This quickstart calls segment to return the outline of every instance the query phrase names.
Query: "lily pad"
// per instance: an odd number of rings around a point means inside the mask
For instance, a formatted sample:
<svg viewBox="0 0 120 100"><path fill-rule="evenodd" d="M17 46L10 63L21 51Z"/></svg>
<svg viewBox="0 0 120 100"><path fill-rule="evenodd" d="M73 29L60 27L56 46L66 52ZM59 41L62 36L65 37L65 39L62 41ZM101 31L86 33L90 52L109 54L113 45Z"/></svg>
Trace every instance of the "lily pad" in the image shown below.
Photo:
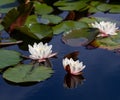
<svg viewBox="0 0 120 100"><path fill-rule="evenodd" d="M18 31L22 34L24 34L32 38L39 40L41 40L41 39L49 37L50 39L53 35L53 32L51 26L46 25L38 23L37 18L37 16L33 15L32 15L28 17L24 25L20 27L16 27L18 28L14 29Z"/></svg>
<svg viewBox="0 0 120 100"><path fill-rule="evenodd" d="M20 54L20 53L15 51L9 50L5 50L1 49L0 52L0 69L6 68L6 67L15 65L21 61Z"/></svg>
<svg viewBox="0 0 120 100"><path fill-rule="evenodd" d="M38 2L34 2L35 12L37 14L42 15L51 13L53 10L53 8L52 7L47 5L48 4L42 4Z"/></svg>
<svg viewBox="0 0 120 100"><path fill-rule="evenodd" d="M120 5L112 4L103 4L105 3L101 4L98 6L97 7L98 10L105 12L105 11L109 11L111 13L120 13L120 9L119 11L120 7Z"/></svg>
<svg viewBox="0 0 120 100"><path fill-rule="evenodd" d="M120 13L120 5L111 5L111 8L109 12L112 13Z"/></svg>
<svg viewBox="0 0 120 100"><path fill-rule="evenodd" d="M99 9L101 11L106 12L104 11L109 11L111 8L112 7L108 4L103 3L101 4L98 6L97 5L97 9Z"/></svg>
<svg viewBox="0 0 120 100"><path fill-rule="evenodd" d="M88 27L88 24L84 23L84 22L70 21L65 21L61 23L51 28L53 28L53 33L56 34L60 34L60 33L68 31L73 29L80 28Z"/></svg>
<svg viewBox="0 0 120 100"><path fill-rule="evenodd" d="M48 23L53 24L57 24L61 22L63 20L62 17L61 17L54 15L42 15L40 19L43 24L50 24Z"/></svg>
<svg viewBox="0 0 120 100"><path fill-rule="evenodd" d="M68 1L59 1L54 3L54 6L58 6L58 9L63 10L71 10L69 11L74 10L79 11L80 10L87 7L86 1L87 2L90 0L85 0L83 1L70 2Z"/></svg>
<svg viewBox="0 0 120 100"><path fill-rule="evenodd" d="M91 13L95 13L99 11L101 11L96 8L96 7L102 3L98 1L91 1L91 4L90 2L88 12Z"/></svg>
<svg viewBox="0 0 120 100"><path fill-rule="evenodd" d="M0 0L0 6L1 6L8 4L13 3L17 0L3 0L5 1Z"/></svg>
<svg viewBox="0 0 120 100"><path fill-rule="evenodd" d="M16 66L12 68L7 69L3 74L3 78L4 78L9 81L16 83L31 82L38 82L43 81L49 78L49 76L50 78L53 72L52 68L43 66L39 66L27 65L19 65L17 66Z"/></svg>
<svg viewBox="0 0 120 100"><path fill-rule="evenodd" d="M119 49L120 47L120 32L118 32L118 35L111 36L104 38L97 38L96 40L97 45L98 44L100 48L111 50Z"/></svg>
<svg viewBox="0 0 120 100"><path fill-rule="evenodd" d="M32 24L28 26L30 27L25 26L19 27L15 29L21 32L21 33L26 34L26 35L38 40L40 40L46 38L51 38L53 35L52 28L50 26L44 25L37 23L36 24Z"/></svg>
<svg viewBox="0 0 120 100"><path fill-rule="evenodd" d="M69 31L64 33L62 39L64 42L65 43L71 46L83 46L87 45L94 40L99 33L99 30L96 28L81 28L83 29L78 29Z"/></svg>

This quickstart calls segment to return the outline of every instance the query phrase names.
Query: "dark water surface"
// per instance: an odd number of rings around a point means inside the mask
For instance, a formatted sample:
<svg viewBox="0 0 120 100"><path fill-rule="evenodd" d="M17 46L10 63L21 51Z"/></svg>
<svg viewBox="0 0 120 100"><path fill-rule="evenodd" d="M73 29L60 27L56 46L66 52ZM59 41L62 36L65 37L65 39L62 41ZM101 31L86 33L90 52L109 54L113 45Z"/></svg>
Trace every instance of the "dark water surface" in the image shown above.
<svg viewBox="0 0 120 100"><path fill-rule="evenodd" d="M52 77L45 81L29 86L23 86L8 84L1 76L0 81L0 100L67 100L116 100L120 100L120 55L111 51L101 49L97 48L98 49L89 50L84 47L71 47L67 45L64 44L61 40L61 35L57 36L56 36L51 40L50 44L54 45L53 46L53 52L57 51L58 53L58 58L54 59L50 59L52 65L55 72ZM72 87L76 84L75 88L70 88L65 87L64 82L64 78L66 74L66 73L63 68L62 63L63 56L73 51L77 50L80 52L79 59L81 61L83 61L86 66L86 67L83 71L83 75L84 79L81 84L78 83L79 79L75 78L75 81L73 77L73 84L70 86ZM20 47L16 46L9 46L11 47L6 47L6 49L18 50L18 51L25 54L29 54L26 52L17 49Z"/></svg>

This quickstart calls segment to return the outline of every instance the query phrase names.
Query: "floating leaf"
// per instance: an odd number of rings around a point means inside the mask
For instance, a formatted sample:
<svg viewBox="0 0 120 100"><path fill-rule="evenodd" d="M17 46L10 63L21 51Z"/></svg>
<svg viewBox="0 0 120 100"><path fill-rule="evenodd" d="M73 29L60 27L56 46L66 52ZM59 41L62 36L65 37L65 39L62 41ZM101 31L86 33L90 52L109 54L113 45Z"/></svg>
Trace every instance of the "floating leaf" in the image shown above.
<svg viewBox="0 0 120 100"><path fill-rule="evenodd" d="M104 11L109 11L111 13L120 13L120 12L119 8L120 10L120 5L110 4L103 4L105 3L101 4L98 6L97 7L98 10L102 11L106 12Z"/></svg>
<svg viewBox="0 0 120 100"><path fill-rule="evenodd" d="M52 7L47 5L48 4L42 4L38 2L34 2L35 12L37 14L42 15L51 13L53 10L53 8Z"/></svg>
<svg viewBox="0 0 120 100"><path fill-rule="evenodd" d="M60 34L62 32L68 31L73 29L80 28L88 27L88 25L87 24L83 22L69 21L65 21L53 27L53 33L56 34Z"/></svg>
<svg viewBox="0 0 120 100"><path fill-rule="evenodd" d="M37 16L33 15L32 15L28 17L26 21L24 26L18 27L14 30L20 31L19 32L24 34L35 39L40 40L44 38L51 38L53 35L52 28L50 26L41 24L37 22Z"/></svg>
<svg viewBox="0 0 120 100"><path fill-rule="evenodd" d="M5 1L0 0L0 6L2 6L8 4L14 3L16 0L3 0Z"/></svg>
<svg viewBox="0 0 120 100"><path fill-rule="evenodd" d="M66 32L64 33L62 39L65 43L71 46L83 46L87 45L94 40L99 33L99 30L96 28L84 28L80 29L72 30L68 32Z"/></svg>
<svg viewBox="0 0 120 100"><path fill-rule="evenodd" d="M49 23L52 23L52 24L57 24L63 20L61 17L55 15L42 15L42 17L40 18L41 22L43 22L43 24L49 24ZM45 21L46 23L44 23ZM44 21L43 21L44 20Z"/></svg>
<svg viewBox="0 0 120 100"><path fill-rule="evenodd" d="M97 5L97 9L99 9L101 11L106 12L104 11L109 11L111 8L112 7L108 4L103 3L101 4L98 6Z"/></svg>
<svg viewBox="0 0 120 100"><path fill-rule="evenodd" d="M98 20L94 17L84 17L79 20L79 21L89 24L94 22Z"/></svg>
<svg viewBox="0 0 120 100"><path fill-rule="evenodd" d="M27 65L19 65L17 66L16 66L12 68L7 69L3 74L3 76L6 80L17 83L30 82L38 82L43 81L50 77L51 77L51 76L53 72L52 68L43 66L39 66Z"/></svg>
<svg viewBox="0 0 120 100"><path fill-rule="evenodd" d="M111 36L104 38L98 38L96 39L96 43L98 43L100 48L104 48L110 50L112 50L120 48L120 32L118 32L118 35Z"/></svg>
<svg viewBox="0 0 120 100"><path fill-rule="evenodd" d="M6 68L6 67L15 65L16 64L20 62L21 58L20 57L20 53L19 53L15 51L9 50L5 50L1 49L0 52L0 69Z"/></svg>
<svg viewBox="0 0 120 100"><path fill-rule="evenodd" d="M49 38L47 37L51 38L53 36L52 29L50 26L44 25L38 23L34 24L31 24L29 27L25 26L19 27L15 29L18 30L24 34L26 34L26 35L38 40L40 40L44 38Z"/></svg>
<svg viewBox="0 0 120 100"><path fill-rule="evenodd" d="M91 13L95 13L99 11L96 7L102 3L98 1L91 1L91 4L90 2L88 12Z"/></svg>
<svg viewBox="0 0 120 100"><path fill-rule="evenodd" d="M87 7L86 1L87 2L90 0L86 0L84 1L78 1L74 2L64 1L59 1L55 3L54 2L54 6L58 6L58 9L63 10L71 10L69 11L74 10L79 11L80 10Z"/></svg>
<svg viewBox="0 0 120 100"><path fill-rule="evenodd" d="M120 13L120 5L111 5L111 8L109 12L112 13Z"/></svg>
<svg viewBox="0 0 120 100"><path fill-rule="evenodd" d="M37 16L35 15L32 15L28 16L26 20L25 25L29 27L32 25L30 24L34 24L38 23L37 18Z"/></svg>

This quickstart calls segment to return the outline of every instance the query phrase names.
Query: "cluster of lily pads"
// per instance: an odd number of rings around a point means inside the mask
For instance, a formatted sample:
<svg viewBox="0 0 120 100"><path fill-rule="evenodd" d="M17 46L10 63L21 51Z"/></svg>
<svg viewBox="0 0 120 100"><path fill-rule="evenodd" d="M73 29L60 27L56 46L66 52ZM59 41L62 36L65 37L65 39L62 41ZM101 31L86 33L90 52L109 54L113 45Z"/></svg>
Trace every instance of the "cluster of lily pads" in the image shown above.
<svg viewBox="0 0 120 100"><path fill-rule="evenodd" d="M28 82L39 82L44 80L48 78L52 75L53 71L50 63L49 58L53 57L58 54L52 52L52 45L47 45L46 40L52 39L53 36L62 33L62 41L67 44L71 46L86 46L91 45L96 47L104 48L110 50L118 49L120 45L120 32L118 27L115 22L109 19L105 19L96 17L90 17L86 15L90 14L95 13L99 11L113 13L119 13L120 6L116 4L104 3L99 1L83 0L75 0L71 1L67 0L57 0L53 2L48 0L21 0L19 2L15 0L6 0L0 4L0 11L3 15L3 19L1 19L0 30L4 30L10 34L10 40L4 43L0 43L1 46L11 44L17 44L22 42L26 44L29 52L30 52L30 56L28 57L22 55L18 52L10 50L6 50L2 48L0 50L0 69L3 74L4 79L13 82L17 83ZM81 61L69 57L65 57L62 62L65 70L70 74L75 75L80 75L82 70L86 67ZM13 3L16 1L17 6L13 6L8 8L2 8L2 5L8 5L5 3ZM25 64L21 61L26 58L32 59L31 64ZM14 43L11 39L14 38ZM6 13L5 15L2 13Z"/></svg>

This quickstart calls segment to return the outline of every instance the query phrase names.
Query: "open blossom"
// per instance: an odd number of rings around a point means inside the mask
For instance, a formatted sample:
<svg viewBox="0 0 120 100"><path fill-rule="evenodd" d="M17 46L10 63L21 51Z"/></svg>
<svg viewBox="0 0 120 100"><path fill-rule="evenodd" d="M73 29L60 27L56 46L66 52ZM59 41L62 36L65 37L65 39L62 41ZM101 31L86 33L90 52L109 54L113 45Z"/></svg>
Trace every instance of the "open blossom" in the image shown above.
<svg viewBox="0 0 120 100"><path fill-rule="evenodd" d="M38 62L46 61L46 58L49 58L54 56L58 53L52 53L52 49L51 51L52 47L52 45L48 45L47 43L43 44L41 41L40 43L36 44L38 43L34 43L33 47L30 45L28 45L29 51L31 55L29 57L34 60L38 60Z"/></svg>
<svg viewBox="0 0 120 100"><path fill-rule="evenodd" d="M68 59L69 58L64 58L63 61L63 65L65 70L69 73L73 75L80 75L82 70L85 68L85 65L83 65L83 62L79 62L79 60L74 61L72 58Z"/></svg>
<svg viewBox="0 0 120 100"><path fill-rule="evenodd" d="M99 29L101 33L97 36L105 37L111 35L117 35L116 31L118 30L118 27L116 27L116 23L113 23L108 21L104 22L106 21L103 21L99 22L91 23L92 27L97 28Z"/></svg>

